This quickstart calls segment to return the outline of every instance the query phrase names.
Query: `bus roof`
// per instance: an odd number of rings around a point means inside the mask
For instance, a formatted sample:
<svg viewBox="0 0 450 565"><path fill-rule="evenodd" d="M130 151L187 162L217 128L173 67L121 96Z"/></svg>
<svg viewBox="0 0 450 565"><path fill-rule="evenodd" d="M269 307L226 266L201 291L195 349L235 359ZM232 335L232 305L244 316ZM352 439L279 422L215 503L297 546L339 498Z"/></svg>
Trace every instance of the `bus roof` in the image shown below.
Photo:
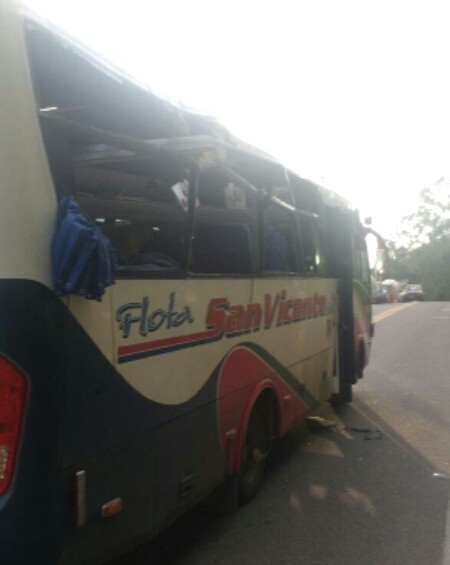
<svg viewBox="0 0 450 565"><path fill-rule="evenodd" d="M154 138L139 139L136 135L135 146L147 146L149 151L155 150L178 157L194 158L201 163L205 160L226 162L233 158L263 163L282 180L291 175L309 190L318 193L325 204L332 207L353 209L349 202L335 193L316 183L302 177L262 150L237 138L211 115L195 110L185 108L180 104L156 94L150 88L83 44L78 40L29 8L19 3L14 3L18 12L25 20L30 29L44 31L48 38L61 46L66 51L70 51L110 79L141 93L141 97L148 101L144 103L146 117L152 114L162 114L168 118L157 121L164 122L164 130L159 129ZM41 117L65 127L88 130L87 126L68 117L66 112L56 112L41 113ZM123 145L120 149L108 147L104 148L104 158L113 157L112 152L124 152ZM88 160L101 158L101 150L97 147L96 151L84 156ZM90 128L91 134L95 136L94 128Z"/></svg>

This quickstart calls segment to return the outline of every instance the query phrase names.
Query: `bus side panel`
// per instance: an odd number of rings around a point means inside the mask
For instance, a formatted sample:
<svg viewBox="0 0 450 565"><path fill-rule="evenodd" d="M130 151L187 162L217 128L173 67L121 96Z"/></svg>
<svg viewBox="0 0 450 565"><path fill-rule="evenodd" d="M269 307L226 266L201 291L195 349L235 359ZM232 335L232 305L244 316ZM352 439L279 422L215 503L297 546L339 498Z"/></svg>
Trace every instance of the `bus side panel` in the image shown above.
<svg viewBox="0 0 450 565"><path fill-rule="evenodd" d="M216 414L216 367L231 343L226 339L220 344L199 344L195 356L190 348L177 352L170 351L116 366L121 372L126 365L129 379L145 392L160 400L165 395L183 395L181 401L169 404L154 400L134 389L102 354L94 341L99 333L98 329L90 326L103 321L105 333L109 333L105 306L92 302L90 314L75 312L79 322L83 320L83 329L68 313L65 334L67 362L64 419L65 513L66 537L63 563L76 563L80 555L91 555L93 559L100 559L122 549L131 539L157 532L219 484L225 476L225 464L220 445ZM192 322L161 328L161 332L184 336L189 331L195 331L205 325L205 293L215 296L223 289L214 284L174 281L175 289L168 288L167 281L120 281L115 289L126 305L131 304L132 319L142 316L142 306L147 296L152 310L161 314L192 303ZM87 484L86 503L86 524L76 529L74 524L73 486L76 473L81 470L85 471ZM101 507L116 497L122 498L123 512L110 520L101 517ZM227 294L231 300L248 301L249 285L238 283ZM140 323L134 320L129 338L136 340ZM120 317L113 322L121 336ZM110 350L105 340L100 343L103 352ZM148 338L161 339L156 330ZM163 371L160 366L161 359L167 365ZM133 364L139 365L139 373L135 371ZM123 307L121 302L114 311Z"/></svg>
<svg viewBox="0 0 450 565"><path fill-rule="evenodd" d="M13 484L0 501L0 560L1 564L31 563L50 565L57 562L61 550L64 563L93 562L107 558L136 538L156 532L175 515L194 503L200 496L223 478L225 470L216 423L215 376L210 374L205 384L190 401L176 405L163 405L147 399L131 388L99 350L62 302L43 285L29 281L0 281L0 311L4 330L0 334L0 352L14 362L28 376L28 391L21 445ZM75 527L74 481L75 472L86 471L86 524ZM117 497L122 498L123 511L109 520L101 515L102 505ZM160 489L173 496L170 504L160 510L161 498L156 501L152 496ZM194 470L196 485L191 490L188 475Z"/></svg>
<svg viewBox="0 0 450 565"><path fill-rule="evenodd" d="M278 404L279 426L277 431L282 435L288 431L322 401L328 398L332 390L334 349L336 341L335 330L335 300L336 284L334 280L300 280L283 277L278 279L255 280L252 304L261 304L261 325L242 338L225 357L220 369L218 384L218 412L221 441L227 461L228 472L232 474L239 469L240 450L247 419L256 395L266 388L272 390L274 401ZM233 441L236 436L240 441Z"/></svg>
<svg viewBox="0 0 450 565"><path fill-rule="evenodd" d="M115 447L64 470L64 479L65 489L63 503L65 531L61 561L65 565L79 564L83 562L100 563L120 552L121 546L125 552L131 542L153 530L153 505L155 456L154 451L154 430L122 442ZM85 472L86 488L85 501L86 505L84 524L76 525L77 515L74 499L76 474L81 471ZM119 498L121 507L119 514L107 517L102 514L105 505Z"/></svg>
<svg viewBox="0 0 450 565"><path fill-rule="evenodd" d="M184 406L185 413L171 419L175 412L173 407L158 415L165 420L162 425L143 431L103 453L99 453L80 462L64 471L65 496L64 509L65 537L61 563L68 565L82 564L87 557L89 563L101 563L159 532L164 526L168 525L207 494L225 478L225 467L218 439L216 420L216 403L210 403L191 411L189 405ZM75 522L74 487L76 474L84 470L86 479L86 516L84 524L77 527ZM121 512L109 518L102 515L103 506L117 498L121 499ZM154 404L147 400L149 413ZM107 422L97 422L93 424L107 426Z"/></svg>
<svg viewBox="0 0 450 565"><path fill-rule="evenodd" d="M251 339L274 357L283 366L289 369L296 379L314 399L312 407L326 400L332 392L333 362L336 339L335 333L336 321L336 283L335 279L301 278L287 278L255 280L252 300L266 305L267 323L271 326L253 335Z"/></svg>
<svg viewBox="0 0 450 565"><path fill-rule="evenodd" d="M178 405L189 401L202 388L224 356L239 340L241 334L241 315L234 312L244 312L251 299L251 279L227 279L220 277L214 280L195 278L184 280L120 280L113 288L115 359L117 370L132 387L145 397L165 405ZM212 394L210 402L216 398Z"/></svg>
<svg viewBox="0 0 450 565"><path fill-rule="evenodd" d="M7 565L22 563L32 563L36 565L50 565L55 563L60 547L61 523L59 513L59 503L62 486L60 471L61 437L61 411L63 391L64 371L60 333L63 323L62 304L47 288L36 282L19 280L0 280L0 317L2 321L2 329L0 333L0 354L12 361L26 375L28 392L22 429L22 436L12 484L4 496L0 497L0 564Z"/></svg>
<svg viewBox="0 0 450 565"><path fill-rule="evenodd" d="M187 413L181 417L160 427L156 434L156 450L157 454L153 487L155 499L154 504L155 522L159 531L164 525L172 522L185 511L208 494L226 478L224 458L220 445L217 423L217 403L213 402Z"/></svg>

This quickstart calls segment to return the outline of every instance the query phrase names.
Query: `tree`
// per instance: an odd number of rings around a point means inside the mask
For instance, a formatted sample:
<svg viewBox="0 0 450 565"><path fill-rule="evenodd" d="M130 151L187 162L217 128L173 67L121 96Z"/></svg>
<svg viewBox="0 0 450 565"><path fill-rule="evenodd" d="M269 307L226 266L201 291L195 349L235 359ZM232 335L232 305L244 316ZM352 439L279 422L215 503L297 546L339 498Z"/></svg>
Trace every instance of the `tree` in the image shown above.
<svg viewBox="0 0 450 565"><path fill-rule="evenodd" d="M390 265L390 276L398 280L402 280L423 285L427 300L450 300L450 183L441 178L433 187L424 188L420 194L420 202L416 211L404 218L398 240L401 244L390 242L393 258Z"/></svg>
<svg viewBox="0 0 450 565"><path fill-rule="evenodd" d="M411 214L403 218L402 223L402 229L400 233L401 240L407 240L409 248L417 247L450 234L450 183L441 178L433 187L426 187L420 192L418 209Z"/></svg>

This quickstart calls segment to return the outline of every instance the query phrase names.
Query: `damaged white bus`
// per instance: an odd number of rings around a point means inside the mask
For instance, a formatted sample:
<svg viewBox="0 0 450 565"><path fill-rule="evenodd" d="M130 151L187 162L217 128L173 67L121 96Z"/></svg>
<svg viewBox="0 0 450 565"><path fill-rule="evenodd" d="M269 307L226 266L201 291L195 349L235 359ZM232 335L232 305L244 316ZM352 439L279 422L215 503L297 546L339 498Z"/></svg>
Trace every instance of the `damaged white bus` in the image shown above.
<svg viewBox="0 0 450 565"><path fill-rule="evenodd" d="M243 502L253 497L261 484L265 461L274 440L289 431L322 401L350 402L352 389L368 361L372 334L370 280L364 228L348 203L290 171L265 154L239 142L213 120L173 107L71 40L5 0L0 0L0 338L0 564L51 564L101 563L158 531L217 488L225 486L230 499Z"/></svg>

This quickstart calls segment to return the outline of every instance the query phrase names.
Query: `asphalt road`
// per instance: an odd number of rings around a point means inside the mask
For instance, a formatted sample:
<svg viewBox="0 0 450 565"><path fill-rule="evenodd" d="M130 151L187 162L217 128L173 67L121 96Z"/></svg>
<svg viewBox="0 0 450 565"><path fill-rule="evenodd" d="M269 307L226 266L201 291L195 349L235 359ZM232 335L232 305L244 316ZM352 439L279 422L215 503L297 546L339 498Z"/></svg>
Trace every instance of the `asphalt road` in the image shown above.
<svg viewBox="0 0 450 565"><path fill-rule="evenodd" d="M354 403L337 411L326 405L318 413L336 423L336 428L314 430L303 428L282 442L270 463L264 488L257 498L234 515L220 518L206 515L198 510L191 512L155 540L114 561L110 565L215 565L219 564L334 565L440 565L450 565L450 554L445 547L450 467L450 303L414 303L374 306L376 332L370 367L354 390Z"/></svg>

